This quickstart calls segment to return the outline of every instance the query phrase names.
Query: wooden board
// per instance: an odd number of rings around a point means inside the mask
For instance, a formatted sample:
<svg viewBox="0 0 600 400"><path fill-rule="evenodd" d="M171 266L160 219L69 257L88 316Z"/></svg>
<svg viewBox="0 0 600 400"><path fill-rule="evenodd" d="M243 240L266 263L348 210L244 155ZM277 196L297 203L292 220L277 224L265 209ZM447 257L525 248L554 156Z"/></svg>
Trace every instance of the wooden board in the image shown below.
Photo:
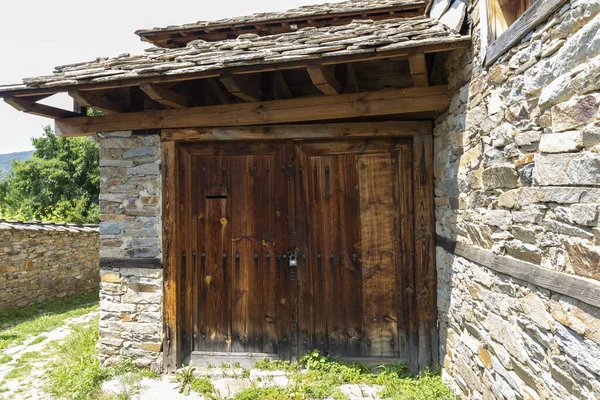
<svg viewBox="0 0 600 400"><path fill-rule="evenodd" d="M55 123L56 133L62 136L80 136L98 132L145 129L184 128L192 126L214 127L225 126L239 126L326 120L395 114L400 111L406 113L432 111L441 111L447 108L449 104L448 90L446 85L401 89L392 89L378 92L360 93L283 100L167 110L137 112L104 116L57 119Z"/></svg>
<svg viewBox="0 0 600 400"><path fill-rule="evenodd" d="M392 181L394 175L390 153L362 155L359 158L360 217L363 288L362 292L363 310L363 325L366 347L365 355L379 357L398 356L398 312L395 295L396 285L397 260L394 251L394 240L393 219L394 211Z"/></svg>
<svg viewBox="0 0 600 400"><path fill-rule="evenodd" d="M389 122L345 123L323 124L288 125L263 125L247 127L201 128L173 129L164 129L161 133L162 140L188 141L223 141L270 140L303 139L319 140L385 137L409 137L420 134L426 134L432 130L432 123L428 121L391 121Z"/></svg>
<svg viewBox="0 0 600 400"><path fill-rule="evenodd" d="M419 356L419 368L422 369L429 366L436 365L438 361L436 291L435 246L435 241L433 179L433 137L424 135L413 138L413 177L414 199L414 227L415 241L414 245L415 271L415 284L417 297Z"/></svg>
<svg viewBox="0 0 600 400"><path fill-rule="evenodd" d="M542 1L535 1L532 6L523 13L520 18L498 37L498 39L491 43L487 49L484 67L489 67L508 50L515 45L520 42L523 37L547 19L560 7L567 1L565 0L546 0Z"/></svg>

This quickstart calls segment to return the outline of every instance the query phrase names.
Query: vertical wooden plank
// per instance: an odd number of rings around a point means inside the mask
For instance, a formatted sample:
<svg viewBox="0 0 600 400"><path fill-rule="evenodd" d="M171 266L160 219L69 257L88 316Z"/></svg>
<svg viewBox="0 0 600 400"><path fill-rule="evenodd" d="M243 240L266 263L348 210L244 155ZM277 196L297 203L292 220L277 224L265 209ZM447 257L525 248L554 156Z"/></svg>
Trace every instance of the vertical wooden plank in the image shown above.
<svg viewBox="0 0 600 400"><path fill-rule="evenodd" d="M276 239L275 222L276 218L275 211L275 190L273 181L273 177L276 172L275 156L271 155L269 156L263 156L263 171L260 172L265 176L261 179L260 197L260 208L258 214L260 218L261 236L261 251L260 255L261 263L259 267L261 274L262 293L258 294L262 296L262 327L263 325L262 351L269 353L277 353L278 322L277 317L277 302L278 292L277 273L275 259ZM279 181L278 185L283 186L285 181Z"/></svg>
<svg viewBox="0 0 600 400"><path fill-rule="evenodd" d="M199 282L200 278L199 264L200 256L198 249L198 212L199 208L198 193L198 176L197 171L198 157L192 157L191 164L191 192L192 196L191 203L191 213L190 226L191 232L189 233L192 245L192 294L191 298L192 304L191 310L192 314L192 351L199 350L199 291L200 286Z"/></svg>
<svg viewBox="0 0 600 400"><path fill-rule="evenodd" d="M178 313L179 303L177 287L178 283L179 258L177 254L179 247L178 221L179 165L179 158L178 149L175 142L162 142L162 151L163 207L163 221L162 235L164 278L164 319L163 323L164 341L163 345L164 367L166 372L172 373L180 366L179 339Z"/></svg>
<svg viewBox="0 0 600 400"><path fill-rule="evenodd" d="M394 200L395 246L398 257L397 287L396 294L401 317L398 322L399 346L399 356L408 360L409 366L412 371L418 371L418 339L417 316L414 276L414 261L413 248L414 244L413 231L414 227L413 208L412 146L408 145L401 145L393 155L393 159L395 176L393 180L394 188Z"/></svg>
<svg viewBox="0 0 600 400"><path fill-rule="evenodd" d="M314 348L314 318L313 289L314 272L317 261L317 250L311 247L309 226L313 229L310 220L309 180L312 172L308 157L299 146L295 146L294 155L296 164L295 179L295 187L294 200L290 199L289 204L295 203L295 213L290 213L290 217L295 217L295 233L296 245L301 253L307 255L300 260L297 270L297 297L296 301L297 323L296 333L297 337L297 358Z"/></svg>
<svg viewBox="0 0 600 400"><path fill-rule="evenodd" d="M200 254L199 293L200 302L199 307L199 349L206 351L228 351L230 339L230 301L229 280L231 265L230 245L231 241L231 234L230 223L231 217L230 200L230 164L229 157L223 156L206 156L198 158L198 191L197 202L199 209L197 220L199 235L198 246Z"/></svg>
<svg viewBox="0 0 600 400"><path fill-rule="evenodd" d="M391 157L389 153L359 155L360 210L362 267L363 275L363 334L366 340L365 356L376 357L398 357L398 335L397 331L398 311L395 300L396 280L396 257L394 253L393 232L393 191L391 183L393 175Z"/></svg>
<svg viewBox="0 0 600 400"><path fill-rule="evenodd" d="M438 359L438 338L437 327L435 251L435 242L433 176L432 136L426 135L418 135L413 138L413 182L414 188L415 242L414 246L415 258L415 279L418 313L419 353L419 369L436 366Z"/></svg>
<svg viewBox="0 0 600 400"><path fill-rule="evenodd" d="M323 167L321 157L308 157L308 175L309 217L309 227L308 232L309 242L309 246L311 250L310 259L310 263L312 267L312 294L314 326L313 347L324 352L329 350L328 331L327 323L329 310L327 308L326 274L329 263L329 254L325 253L323 237L323 203L322 185Z"/></svg>
<svg viewBox="0 0 600 400"><path fill-rule="evenodd" d="M233 269L232 331L232 351L261 352L263 335L262 296L261 258L262 252L260 217L262 213L261 196L261 179L264 179L265 167L262 156L234 156L232 160L232 185L236 191L232 198L232 209L236 211L236 216L232 221L232 249L235 265Z"/></svg>
<svg viewBox="0 0 600 400"><path fill-rule="evenodd" d="M358 174L358 155L353 154L338 157L338 171L346 170L342 178L340 173L340 183L344 191L344 209L340 212L342 223L339 229L344 235L341 245L342 253L342 266L340 283L342 287L342 301L343 319L345 328L344 347L343 352L349 356L359 356L363 353L362 346L362 338L363 334L362 327L363 314L362 303L362 269L360 263L361 256L360 249L360 200Z"/></svg>
<svg viewBox="0 0 600 400"><path fill-rule="evenodd" d="M193 336L192 327L192 321L193 317L192 308L192 289L193 285L192 248L193 244L191 240L191 205L193 200L192 191L192 178L191 171L192 157L188 152L182 151L180 155L180 177L181 181L180 190L180 219L181 223L180 228L185 233L182 240L182 246L181 293L182 297L181 318L181 352L184 359L191 353Z"/></svg>
<svg viewBox="0 0 600 400"><path fill-rule="evenodd" d="M273 211L275 215L274 222L274 245L272 249L271 263L275 270L276 292L275 302L276 316L277 352L282 359L292 359L292 312L295 312L295 297L290 287L296 283L296 276L290 277L289 268L284 264L282 256L288 249L296 246L295 239L295 224L294 215L290 213L289 201L295 202L294 192L293 143L284 145L275 155L272 168L273 178ZM293 244L288 239L289 235L293 236Z"/></svg>
<svg viewBox="0 0 600 400"><path fill-rule="evenodd" d="M361 354L362 315L361 300L362 280L357 251L354 247L360 243L359 218L359 203L357 175L356 171L357 163L356 155L322 156L321 179L322 186L323 256L323 268L325 272L326 302L329 349L331 353L346 356L357 356Z"/></svg>

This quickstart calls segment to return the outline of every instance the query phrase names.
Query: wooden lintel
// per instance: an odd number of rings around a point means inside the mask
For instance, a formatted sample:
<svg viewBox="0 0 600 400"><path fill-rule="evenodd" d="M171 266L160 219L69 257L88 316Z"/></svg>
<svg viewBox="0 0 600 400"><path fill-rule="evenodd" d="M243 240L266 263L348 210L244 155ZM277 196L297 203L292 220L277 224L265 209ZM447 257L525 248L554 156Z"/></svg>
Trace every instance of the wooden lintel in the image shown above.
<svg viewBox="0 0 600 400"><path fill-rule="evenodd" d="M141 90L145 92L151 99L161 104L174 108L179 109L183 109L189 107L189 102L188 98L182 95L176 93L170 90L152 83L140 84Z"/></svg>
<svg viewBox="0 0 600 400"><path fill-rule="evenodd" d="M420 53L409 56L409 62L410 70L415 86L420 87L429 86L429 79L427 66L425 56L424 54Z"/></svg>
<svg viewBox="0 0 600 400"><path fill-rule="evenodd" d="M250 102L255 102L260 101L261 97L260 92L260 88L249 83L248 81L241 77L236 77L231 74L224 74L220 76L220 80L228 91L233 95L245 101Z"/></svg>
<svg viewBox="0 0 600 400"><path fill-rule="evenodd" d="M314 85L322 92L327 95L331 95L340 94L343 92L343 88L339 81L335 77L332 71L326 67L322 65L311 65L306 68Z"/></svg>
<svg viewBox="0 0 600 400"><path fill-rule="evenodd" d="M65 136L86 136L92 133L139 129L159 129L195 127L242 126L315 121L433 111L441 111L448 107L449 103L448 89L446 85L421 88L410 88L361 93L250 103L201 107L173 110L157 110L105 116L58 119L55 124L57 134Z"/></svg>
<svg viewBox="0 0 600 400"><path fill-rule="evenodd" d="M102 111L106 114L115 113L121 113L125 111L123 106L116 102L110 100L104 96L81 91L69 91L68 93L76 102L82 106L89 107Z"/></svg>
<svg viewBox="0 0 600 400"><path fill-rule="evenodd" d="M451 240L437 235L436 245L449 252L465 258L475 263L482 265L495 271L552 291L581 301L596 307L600 307L600 282L594 279L586 278L562 272L556 271L528 262L507 256L497 255L491 251Z"/></svg>
<svg viewBox="0 0 600 400"><path fill-rule="evenodd" d="M386 122L335 123L331 124L272 125L264 126L201 128L167 129L161 130L162 141L224 141L269 140L306 139L314 140L368 138L411 137L417 135L426 135L431 133L433 124L429 121L392 121Z"/></svg>
<svg viewBox="0 0 600 400"><path fill-rule="evenodd" d="M9 97L4 99L4 101L16 109L23 112L44 117L55 119L66 119L76 117L81 117L81 115L74 112L38 103L22 98Z"/></svg>

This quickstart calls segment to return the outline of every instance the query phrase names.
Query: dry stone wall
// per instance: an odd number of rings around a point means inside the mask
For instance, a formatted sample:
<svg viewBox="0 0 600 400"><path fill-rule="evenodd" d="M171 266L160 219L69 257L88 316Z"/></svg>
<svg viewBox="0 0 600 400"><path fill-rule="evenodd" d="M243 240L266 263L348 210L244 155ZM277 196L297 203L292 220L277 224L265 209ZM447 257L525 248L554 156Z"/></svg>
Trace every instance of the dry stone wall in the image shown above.
<svg viewBox="0 0 600 400"><path fill-rule="evenodd" d="M0 310L15 309L68 296L82 294L98 289L99 277L99 243L98 228L94 226L5 222L0 219Z"/></svg>
<svg viewBox="0 0 600 400"><path fill-rule="evenodd" d="M600 113L600 0L571 0L490 67L483 68L480 34L480 1L472 2L473 48L465 52L452 52L445 61L453 98L447 112L437 118L434 133L436 228L438 235L564 273L600 280ZM528 399L556 398L571 399L597 398L600 394L600 309L494 271L437 247L438 307L440 323L440 356L443 361L444 377L464 398Z"/></svg>
<svg viewBox="0 0 600 400"><path fill-rule="evenodd" d="M136 364L160 371L162 367L161 349L162 339L162 292L163 272L160 267L161 251L161 217L160 202L161 186L160 163L160 135L134 135L130 132L99 133L101 188L100 202L101 276L100 305L101 310L100 331L100 358L107 363L120 361L126 358L133 359Z"/></svg>

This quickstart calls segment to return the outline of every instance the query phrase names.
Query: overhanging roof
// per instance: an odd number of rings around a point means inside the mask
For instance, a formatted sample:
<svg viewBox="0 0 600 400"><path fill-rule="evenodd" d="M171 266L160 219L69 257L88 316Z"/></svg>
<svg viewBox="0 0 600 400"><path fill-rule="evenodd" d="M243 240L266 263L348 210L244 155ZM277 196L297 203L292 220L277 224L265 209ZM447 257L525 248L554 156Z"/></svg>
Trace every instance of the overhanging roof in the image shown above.
<svg viewBox="0 0 600 400"><path fill-rule="evenodd" d="M184 48L169 49L153 47L140 55L125 54L114 58L99 58L93 61L60 66L56 67L52 75L23 79L24 84L0 86L0 97L27 94L49 94L77 89L111 88L139 84L145 82L161 82L178 81L202 77L218 76L224 72L241 72L264 71L298 67L298 65L329 64L352 59L372 59L421 53L437 52L464 46L470 37L454 32L439 21L428 17L387 19L382 21L360 20L341 26L315 28L307 27L294 32L262 37L255 34L245 34L236 39L211 42L200 40L192 41Z"/></svg>
<svg viewBox="0 0 600 400"><path fill-rule="evenodd" d="M423 16L427 2L422 0L357 0L334 3L329 3L304 6L282 12L259 13L247 16L222 19L215 21L199 21L195 23L149 29L142 29L135 32L143 40L161 47L183 47L190 41L200 39L211 41L229 39L233 39L244 33L254 33L262 36L295 31L308 26L317 27L344 25L355 19L369 19L376 20L403 17Z"/></svg>

